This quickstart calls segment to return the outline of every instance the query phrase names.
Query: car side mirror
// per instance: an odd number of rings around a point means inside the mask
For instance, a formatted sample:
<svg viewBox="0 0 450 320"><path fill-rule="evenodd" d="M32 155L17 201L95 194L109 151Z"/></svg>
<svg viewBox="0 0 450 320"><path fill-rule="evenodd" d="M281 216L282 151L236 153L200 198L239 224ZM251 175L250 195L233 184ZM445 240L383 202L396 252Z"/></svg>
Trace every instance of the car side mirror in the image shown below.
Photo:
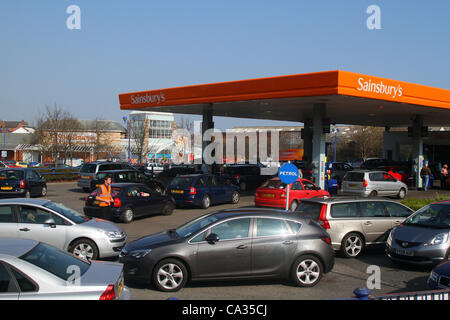
<svg viewBox="0 0 450 320"><path fill-rule="evenodd" d="M219 236L217 234L213 233L209 234L211 235L208 235L205 239L208 243L213 244L219 241Z"/></svg>
<svg viewBox="0 0 450 320"><path fill-rule="evenodd" d="M52 218L47 219L44 223L44 224L48 225L52 228L56 228L56 223L54 219Z"/></svg>

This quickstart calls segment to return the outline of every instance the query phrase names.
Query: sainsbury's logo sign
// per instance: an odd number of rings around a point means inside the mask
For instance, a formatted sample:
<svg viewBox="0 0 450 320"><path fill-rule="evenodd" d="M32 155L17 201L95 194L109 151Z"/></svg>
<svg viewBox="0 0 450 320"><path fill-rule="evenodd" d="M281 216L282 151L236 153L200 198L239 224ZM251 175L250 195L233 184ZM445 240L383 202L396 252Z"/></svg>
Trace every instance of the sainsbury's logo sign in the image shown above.
<svg viewBox="0 0 450 320"><path fill-rule="evenodd" d="M131 98L132 103L130 104L152 103L156 103L155 102L158 104L166 101L165 96L165 94L161 93L152 95L147 94L142 96L138 95L132 95Z"/></svg>
<svg viewBox="0 0 450 320"><path fill-rule="evenodd" d="M385 84L381 80L379 83L375 82L372 82L372 80L366 81L362 77L358 79L359 88L358 86L357 90L360 91L369 92L373 93L389 95L393 98L399 97L403 95L402 89L403 91L403 89L400 84L396 86Z"/></svg>

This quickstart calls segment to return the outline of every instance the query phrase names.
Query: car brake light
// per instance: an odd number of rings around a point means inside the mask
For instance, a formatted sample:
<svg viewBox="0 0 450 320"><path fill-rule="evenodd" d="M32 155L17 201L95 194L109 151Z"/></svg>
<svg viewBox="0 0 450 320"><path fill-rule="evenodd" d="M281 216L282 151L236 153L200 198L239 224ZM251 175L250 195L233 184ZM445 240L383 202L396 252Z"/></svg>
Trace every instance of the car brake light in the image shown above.
<svg viewBox="0 0 450 320"><path fill-rule="evenodd" d="M77 179L81 179L81 175L79 175L78 174Z"/></svg>
<svg viewBox="0 0 450 320"><path fill-rule="evenodd" d="M114 201L113 206L116 207L121 207L122 205L121 200L119 198L115 198Z"/></svg>
<svg viewBox="0 0 450 320"><path fill-rule="evenodd" d="M20 183L20 188L22 189L26 187L26 185L25 180L21 180Z"/></svg>
<svg viewBox="0 0 450 320"><path fill-rule="evenodd" d="M190 189L190 194L196 194L197 193L196 188L192 187Z"/></svg>
<svg viewBox="0 0 450 320"><path fill-rule="evenodd" d="M331 240L329 236L324 236L320 238L320 239L330 245L331 245Z"/></svg>
<svg viewBox="0 0 450 320"><path fill-rule="evenodd" d="M368 183L364 178L363 183L363 187L367 187L368 185Z"/></svg>
<svg viewBox="0 0 450 320"><path fill-rule="evenodd" d="M115 297L115 289L114 285L108 285L107 289L101 295L99 300L113 300Z"/></svg>
<svg viewBox="0 0 450 320"><path fill-rule="evenodd" d="M328 220L326 219L327 205L323 205L322 207L318 221L319 224L325 229L330 229L330 226Z"/></svg>
<svg viewBox="0 0 450 320"><path fill-rule="evenodd" d="M286 192L282 192L281 197L282 198L286 198Z"/></svg>

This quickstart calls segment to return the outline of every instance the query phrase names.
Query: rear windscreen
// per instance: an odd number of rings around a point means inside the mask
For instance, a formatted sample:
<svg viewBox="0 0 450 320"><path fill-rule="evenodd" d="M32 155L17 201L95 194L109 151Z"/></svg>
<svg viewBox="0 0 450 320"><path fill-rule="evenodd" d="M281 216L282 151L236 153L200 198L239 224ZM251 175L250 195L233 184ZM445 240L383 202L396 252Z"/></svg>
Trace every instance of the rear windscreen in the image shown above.
<svg viewBox="0 0 450 320"><path fill-rule="evenodd" d="M176 177L176 178L172 180L170 184L170 188L186 189L191 187L193 180L193 178Z"/></svg>
<svg viewBox="0 0 450 320"><path fill-rule="evenodd" d="M0 172L0 180L23 180L24 178L24 171L12 170L3 170L1 171Z"/></svg>
<svg viewBox="0 0 450 320"><path fill-rule="evenodd" d="M282 180L268 180L262 184L261 187L262 188L267 188L280 189L284 189L286 188L286 184L282 182L280 181Z"/></svg>
<svg viewBox="0 0 450 320"><path fill-rule="evenodd" d="M319 219L321 210L322 210L322 204L320 203L312 202L308 202L302 201L298 206L296 209L296 213L299 213L303 215L303 214L311 217L312 219L317 221Z"/></svg>
<svg viewBox="0 0 450 320"><path fill-rule="evenodd" d="M88 164L85 164L81 167L80 172L87 173L95 173L96 169L96 164L92 164L86 163Z"/></svg>
<svg viewBox="0 0 450 320"><path fill-rule="evenodd" d="M364 173L360 172L349 172L345 175L344 179L345 181L362 182L364 179Z"/></svg>

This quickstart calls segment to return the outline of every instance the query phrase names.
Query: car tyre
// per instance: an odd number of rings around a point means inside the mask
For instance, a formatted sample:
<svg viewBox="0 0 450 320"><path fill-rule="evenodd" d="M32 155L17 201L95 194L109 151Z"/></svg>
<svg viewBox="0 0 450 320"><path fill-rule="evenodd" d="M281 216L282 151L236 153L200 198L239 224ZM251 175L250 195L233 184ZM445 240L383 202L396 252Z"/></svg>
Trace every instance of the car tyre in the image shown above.
<svg viewBox="0 0 450 320"><path fill-rule="evenodd" d="M29 190L26 190L25 195L24 197L27 198L31 198L31 194Z"/></svg>
<svg viewBox="0 0 450 320"><path fill-rule="evenodd" d="M188 272L186 267L181 261L174 259L165 259L158 263L155 268L152 276L154 284L158 290L166 292L175 292L179 290L184 287L188 279Z"/></svg>
<svg viewBox="0 0 450 320"><path fill-rule="evenodd" d="M231 203L233 204L237 204L239 202L240 198L240 196L238 192L236 191L235 190L232 194L232 198Z"/></svg>
<svg viewBox="0 0 450 320"><path fill-rule="evenodd" d="M356 233L351 233L347 235L346 235L342 241L341 246L341 251L344 256L348 258L355 258L360 255L364 248L364 240L362 236L360 234Z"/></svg>
<svg viewBox="0 0 450 320"><path fill-rule="evenodd" d="M202 208L205 209L209 208L211 204L211 200L209 196L210 195L205 195L202 200Z"/></svg>
<svg viewBox="0 0 450 320"><path fill-rule="evenodd" d="M246 191L247 187L246 184L247 183L243 181L239 183L239 187L241 191Z"/></svg>
<svg viewBox="0 0 450 320"><path fill-rule="evenodd" d="M372 193L371 191L368 197L377 197L377 193L378 195L377 191L373 190Z"/></svg>
<svg viewBox="0 0 450 320"><path fill-rule="evenodd" d="M295 284L301 287L312 287L316 285L321 279L323 274L323 267L321 261L316 257L312 255L305 255L297 258L294 263L292 267L291 274L292 279Z"/></svg>
<svg viewBox="0 0 450 320"><path fill-rule="evenodd" d="M406 190L403 188L402 187L399 191L399 192L397 196L398 199L404 199L406 195Z"/></svg>
<svg viewBox="0 0 450 320"><path fill-rule="evenodd" d="M47 187L45 186L43 186L41 192L41 196L44 197L47 195Z"/></svg>
<svg viewBox="0 0 450 320"><path fill-rule="evenodd" d="M163 209L162 214L168 216L166 215L171 215L173 212L175 208L175 204L173 202L169 201L165 204L165 205Z"/></svg>
<svg viewBox="0 0 450 320"><path fill-rule="evenodd" d="M295 211L298 206L298 204L297 200L293 200L291 203L291 204L289 208L290 211Z"/></svg>
<svg viewBox="0 0 450 320"><path fill-rule="evenodd" d="M79 239L72 243L72 244L69 249L69 252L78 257L85 260L97 260L99 257L99 251L96 245L92 240L88 239Z"/></svg>
<svg viewBox="0 0 450 320"><path fill-rule="evenodd" d="M125 223L131 223L134 218L134 213L132 209L130 208L128 208L123 212L122 217L122 221Z"/></svg>

